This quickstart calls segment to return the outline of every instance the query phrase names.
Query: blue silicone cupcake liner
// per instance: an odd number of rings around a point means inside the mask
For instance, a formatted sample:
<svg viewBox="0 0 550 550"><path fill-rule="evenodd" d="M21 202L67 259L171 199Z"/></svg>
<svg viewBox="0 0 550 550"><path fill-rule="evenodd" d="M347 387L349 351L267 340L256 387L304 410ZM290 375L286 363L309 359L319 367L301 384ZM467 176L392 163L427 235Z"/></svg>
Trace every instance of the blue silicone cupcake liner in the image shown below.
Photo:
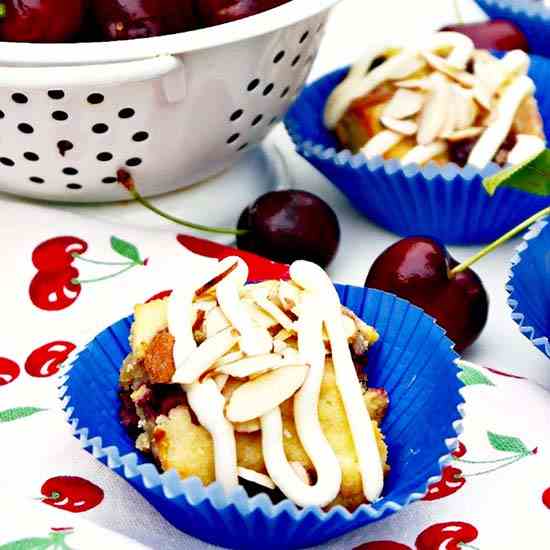
<svg viewBox="0 0 550 550"><path fill-rule="evenodd" d="M60 395L70 423L82 446L128 482L139 492L173 525L190 535L220 546L242 549L293 549L316 545L387 516L423 496L429 484L440 479L441 468L450 460L449 453L456 447L461 428L462 401L455 362L457 356L443 330L420 309L393 295L375 290L344 286L337 286L342 302L380 332L381 338L369 353L369 384L373 387L386 387L392 403L382 427L387 439L391 471L386 480L383 498L371 505L362 505L352 514L339 505L326 512L317 507L299 509L287 499L275 506L265 493L249 498L241 487L226 495L218 483L206 487L196 478L181 480L175 471L160 473L148 457L136 451L134 443L120 424L118 416L119 404L117 393L119 371L123 360L129 352L128 337L132 321L131 317L119 321L95 337L79 354L60 380Z"/></svg>
<svg viewBox="0 0 550 550"><path fill-rule="evenodd" d="M550 57L550 40L548 39L550 32L550 8L546 7L542 0L476 0L477 4L484 10L491 19L504 19L509 20L519 27L526 37L528 42L530 51L535 54Z"/></svg>
<svg viewBox="0 0 550 550"><path fill-rule="evenodd" d="M285 120L288 131L299 153L342 191L357 210L379 225L402 236L419 235L432 236L447 244L479 244L492 241L550 203L550 199L508 188L500 188L491 198L482 186L483 178L499 170L495 163L480 171L471 167L459 168L455 163L441 167L431 163L422 168L417 165L403 167L397 160L368 159L361 153L354 155L348 150L339 151L340 147L334 134L325 128L323 121L324 106L331 92L347 74L348 67L331 73L305 88L289 112ZM550 134L550 95L542 84L550 81L550 60L532 56L530 74L538 84L536 97L546 125L547 139Z"/></svg>
<svg viewBox="0 0 550 550"><path fill-rule="evenodd" d="M522 333L538 348L550 358L550 219L538 221L525 236L512 261L511 274L506 288L509 294L508 302L512 310L512 318L519 326Z"/></svg>

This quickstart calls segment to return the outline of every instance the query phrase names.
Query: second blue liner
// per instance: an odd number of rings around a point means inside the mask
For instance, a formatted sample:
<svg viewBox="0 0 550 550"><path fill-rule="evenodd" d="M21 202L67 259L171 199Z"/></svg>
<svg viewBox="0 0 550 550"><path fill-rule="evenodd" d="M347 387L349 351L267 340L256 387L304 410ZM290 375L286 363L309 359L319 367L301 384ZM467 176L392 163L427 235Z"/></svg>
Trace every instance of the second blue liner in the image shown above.
<svg viewBox="0 0 550 550"><path fill-rule="evenodd" d="M329 74L305 88L287 115L285 122L298 152L344 193L354 207L375 223L401 236L422 235L434 237L447 244L482 244L494 240L549 204L550 199L509 188L501 188L491 198L482 186L483 178L499 170L495 163L481 171L471 167L459 168L455 163L441 166L431 163L424 167L416 165L402 166L398 161L379 158L367 160L363 154L353 155L349 150L339 151L340 146L335 137L324 125L323 118L324 107L331 92L347 74L348 67ZM550 96L543 83L550 81L550 61L532 55L530 74L537 85L536 98L544 121L547 140L550 133Z"/></svg>

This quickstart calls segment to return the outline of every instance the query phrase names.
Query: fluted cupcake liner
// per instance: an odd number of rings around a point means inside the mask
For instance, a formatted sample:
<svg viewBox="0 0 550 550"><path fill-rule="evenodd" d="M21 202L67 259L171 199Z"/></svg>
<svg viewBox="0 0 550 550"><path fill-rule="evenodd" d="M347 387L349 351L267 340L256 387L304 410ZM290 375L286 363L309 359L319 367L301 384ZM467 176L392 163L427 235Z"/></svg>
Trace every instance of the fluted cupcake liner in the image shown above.
<svg viewBox="0 0 550 550"><path fill-rule="evenodd" d="M348 67L329 74L305 88L287 115L285 123L298 152L345 194L354 208L379 225L402 236L419 235L432 236L447 244L481 244L494 240L549 204L548 198L509 188L501 188L491 197L482 186L483 178L500 170L494 162L481 171L469 166L462 168L452 163L442 166L430 163L424 167L416 165L402 166L398 160L385 160L380 157L369 160L361 153L353 155L349 150L342 150L334 134L324 126L323 113L328 96L347 74ZM538 83L536 96L548 136L550 132L550 94L545 83L550 81L550 61L531 55L530 76Z"/></svg>
<svg viewBox="0 0 550 550"><path fill-rule="evenodd" d="M119 422L118 379L122 361L129 352L128 337L132 321L131 317L119 321L95 337L79 354L60 379L59 392L67 418L82 446L128 482L150 502L165 518L182 531L208 542L226 547L242 549L293 549L316 545L387 516L423 496L429 484L439 480L442 467L451 459L449 454L457 445L457 436L461 431L462 400L452 344L434 320L417 307L388 293L349 286L337 286L342 302L380 332L382 338L369 353L369 384L373 387L385 387L392 403L382 426L388 443L391 472L386 480L383 498L370 505L362 505L352 514L339 505L326 512L317 507L300 509L288 500L274 505L265 493L249 498L242 487L226 495L218 483L206 487L196 478L182 480L174 470L161 474L149 457L136 451L134 443ZM429 425L429 430L417 428Z"/></svg>
<svg viewBox="0 0 550 550"><path fill-rule="evenodd" d="M512 318L518 325L522 333L538 348L550 358L550 220L546 219L536 223L525 236L515 255L512 259L511 273L506 288L509 295L508 302L512 310Z"/></svg>
<svg viewBox="0 0 550 550"><path fill-rule="evenodd" d="M550 32L550 9L545 5L543 0L476 0L477 4L484 10L491 19L504 19L509 20L518 26L525 35L529 45L529 49L532 53L545 56L550 58L550 40L548 39Z"/></svg>

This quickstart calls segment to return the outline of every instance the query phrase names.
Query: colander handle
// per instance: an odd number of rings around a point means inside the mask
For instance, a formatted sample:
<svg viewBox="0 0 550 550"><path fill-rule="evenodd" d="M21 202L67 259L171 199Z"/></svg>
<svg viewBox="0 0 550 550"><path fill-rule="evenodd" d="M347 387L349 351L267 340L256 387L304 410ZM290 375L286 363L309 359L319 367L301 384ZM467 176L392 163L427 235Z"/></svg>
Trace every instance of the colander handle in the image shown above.
<svg viewBox="0 0 550 550"><path fill-rule="evenodd" d="M90 65L59 66L49 67L14 67L6 66L0 67L0 87L8 87L12 89L53 89L78 86L106 86L157 79L177 71L182 76L183 63L181 58L171 55L164 55L136 61Z"/></svg>

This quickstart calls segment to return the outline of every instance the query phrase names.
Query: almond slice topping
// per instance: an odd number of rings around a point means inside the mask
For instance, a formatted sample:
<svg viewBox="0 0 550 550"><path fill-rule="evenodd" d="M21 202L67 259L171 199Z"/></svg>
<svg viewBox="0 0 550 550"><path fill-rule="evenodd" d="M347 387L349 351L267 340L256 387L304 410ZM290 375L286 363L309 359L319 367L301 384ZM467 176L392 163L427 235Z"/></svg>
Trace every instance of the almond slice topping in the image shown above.
<svg viewBox="0 0 550 550"><path fill-rule="evenodd" d="M295 366L286 366L270 372L241 385L233 393L229 401L226 411L227 418L232 422L244 422L258 418L277 407L292 396L303 384L309 368L305 365L297 365Z"/></svg>
<svg viewBox="0 0 550 550"><path fill-rule="evenodd" d="M247 357L238 361L224 365L218 368L217 373L226 374L236 378L247 378L250 376L279 368L287 364L283 356L278 354L266 354L266 355Z"/></svg>
<svg viewBox="0 0 550 550"><path fill-rule="evenodd" d="M227 364L235 362L245 357L241 351L234 351L228 353L219 359L213 364L213 368L217 368Z"/></svg>
<svg viewBox="0 0 550 550"><path fill-rule="evenodd" d="M387 128L400 134L405 135L414 135L417 131L418 127L416 123L412 121L408 120L401 120L387 116L381 116L380 122Z"/></svg>
<svg viewBox="0 0 550 550"><path fill-rule="evenodd" d="M223 313L220 307L215 307L207 313L205 321L205 325L206 337L209 338L229 327L230 327L230 323Z"/></svg>
<svg viewBox="0 0 550 550"><path fill-rule="evenodd" d="M386 106L382 114L382 118L386 117L390 117L394 119L403 119L414 115L420 111L426 99L425 94L406 89L398 89Z"/></svg>
<svg viewBox="0 0 550 550"><path fill-rule="evenodd" d="M455 131L447 135L446 139L451 142L456 142L460 141L481 135L486 128L480 127L471 127L460 130Z"/></svg>
<svg viewBox="0 0 550 550"><path fill-rule="evenodd" d="M238 474L241 478L271 490L275 490L276 486L269 476L262 474L250 469L242 467L237 467Z"/></svg>
<svg viewBox="0 0 550 550"><path fill-rule="evenodd" d="M171 383L190 384L198 380L213 364L233 347L239 340L239 335L235 330L228 328L206 340L192 352L182 364L176 365L176 371L173 376Z"/></svg>
<svg viewBox="0 0 550 550"><path fill-rule="evenodd" d="M266 312L274 318L282 327L289 331L293 330L293 321L279 308L262 293L258 291L252 293L252 298L257 305Z"/></svg>
<svg viewBox="0 0 550 550"><path fill-rule="evenodd" d="M361 150L367 159L371 159L377 156L381 156L404 139L404 135L388 130L383 130L372 137Z"/></svg>
<svg viewBox="0 0 550 550"><path fill-rule="evenodd" d="M291 284L286 281L281 281L279 286L278 293L279 300L284 310L291 310L296 306L299 301L300 297L300 291L295 285Z"/></svg>
<svg viewBox="0 0 550 550"><path fill-rule="evenodd" d="M410 150L401 160L403 165L412 164L417 164L421 165L424 164L435 157L446 152L447 146L444 141L437 141L426 145L419 145Z"/></svg>
<svg viewBox="0 0 550 550"><path fill-rule="evenodd" d="M457 130L468 128L472 126L479 112L476 104L473 99L472 92L468 90L465 90L460 86L455 83L451 84L452 94L452 100L455 112L456 121L455 126Z"/></svg>
<svg viewBox="0 0 550 550"><path fill-rule="evenodd" d="M439 134L442 129L446 119L451 93L451 89L448 81L445 76L439 73L435 73L430 76L434 86L419 116L418 123L417 141L419 145L427 145L432 143Z"/></svg>
<svg viewBox="0 0 550 550"><path fill-rule="evenodd" d="M432 86L431 81L427 78L421 78L417 79L412 79L402 80L394 82L395 86L399 88L412 89L427 91L431 90Z"/></svg>
<svg viewBox="0 0 550 550"><path fill-rule="evenodd" d="M475 77L471 74L465 71L458 70L448 64L446 60L430 52L423 52L422 54L430 66L454 80L467 88L472 88L475 84Z"/></svg>

